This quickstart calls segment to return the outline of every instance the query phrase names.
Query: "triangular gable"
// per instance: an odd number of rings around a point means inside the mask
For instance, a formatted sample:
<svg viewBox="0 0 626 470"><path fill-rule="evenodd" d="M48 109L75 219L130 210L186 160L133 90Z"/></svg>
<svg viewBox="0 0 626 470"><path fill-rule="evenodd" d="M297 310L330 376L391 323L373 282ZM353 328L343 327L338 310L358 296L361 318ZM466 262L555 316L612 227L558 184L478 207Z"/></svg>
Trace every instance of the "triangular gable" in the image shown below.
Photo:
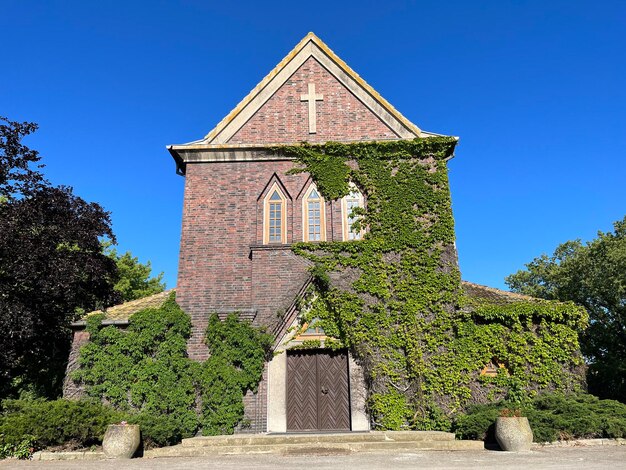
<svg viewBox="0 0 626 470"><path fill-rule="evenodd" d="M313 33L309 33L220 123L201 140L178 146L173 146L174 149L225 146L258 143L238 137L233 139L256 114L297 71L311 58L348 90L358 102L360 106L366 107L389 131L387 139L409 139L434 135L423 131L409 121L370 86ZM270 143L286 143L284 139ZM344 139L328 139L332 140L346 140Z"/></svg>

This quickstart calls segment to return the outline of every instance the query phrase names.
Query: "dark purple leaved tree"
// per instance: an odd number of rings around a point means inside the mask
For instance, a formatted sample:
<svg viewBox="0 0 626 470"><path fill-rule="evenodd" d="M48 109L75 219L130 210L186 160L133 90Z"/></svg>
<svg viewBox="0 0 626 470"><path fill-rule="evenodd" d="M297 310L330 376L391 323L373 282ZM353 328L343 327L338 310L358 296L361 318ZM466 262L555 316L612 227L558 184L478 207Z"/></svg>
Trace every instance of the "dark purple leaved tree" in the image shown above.
<svg viewBox="0 0 626 470"><path fill-rule="evenodd" d="M41 174L38 153L24 145L21 139L37 129L37 124L13 122L0 117L0 398L29 391L39 396L53 397L59 393L70 343L70 324L79 312L92 310L113 303L115 299L113 287L117 274L114 260L104 254L100 244L103 237L114 241L109 213L96 203L89 203L72 193L71 187L52 187Z"/></svg>

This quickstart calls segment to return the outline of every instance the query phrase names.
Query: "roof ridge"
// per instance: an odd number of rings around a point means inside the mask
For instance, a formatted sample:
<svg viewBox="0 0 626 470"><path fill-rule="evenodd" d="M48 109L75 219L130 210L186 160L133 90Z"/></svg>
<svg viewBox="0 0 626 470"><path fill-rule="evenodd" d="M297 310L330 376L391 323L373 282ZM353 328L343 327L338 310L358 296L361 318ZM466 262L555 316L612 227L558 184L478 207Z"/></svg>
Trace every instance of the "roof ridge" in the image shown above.
<svg viewBox="0 0 626 470"><path fill-rule="evenodd" d="M126 306L130 306L134 305L138 303L143 303L160 296L165 296L165 294L169 294L173 291L175 291L175 288L171 288L151 295L128 301L115 305L108 307L103 310L105 312L109 310L117 307Z"/></svg>

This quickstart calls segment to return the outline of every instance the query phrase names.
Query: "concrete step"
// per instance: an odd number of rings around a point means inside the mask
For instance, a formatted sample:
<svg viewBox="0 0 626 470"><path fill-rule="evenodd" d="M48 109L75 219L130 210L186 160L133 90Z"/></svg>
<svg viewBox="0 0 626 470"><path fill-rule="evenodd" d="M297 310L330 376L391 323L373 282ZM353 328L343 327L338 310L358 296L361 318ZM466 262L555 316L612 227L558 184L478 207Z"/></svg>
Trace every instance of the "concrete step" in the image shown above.
<svg viewBox="0 0 626 470"><path fill-rule="evenodd" d="M268 453L290 455L321 454L325 455L344 454L355 452L388 452L393 453L423 451L428 450L435 451L480 450L484 449L483 441L465 441L450 439L448 433L441 433L399 432L395 439L385 439L389 433L380 431L379 433L322 434L308 435L261 435L239 436L220 436L208 438L192 438L180 445L144 451L145 458L170 457L196 457L214 455L268 454ZM435 439L428 439L429 435Z"/></svg>
<svg viewBox="0 0 626 470"><path fill-rule="evenodd" d="M452 433L437 431L375 431L371 432L335 433L313 434L308 433L296 434L261 434L218 436L205 436L183 439L182 446L189 447L242 446L257 445L292 444L344 443L373 442L404 442L427 441L454 441L456 436Z"/></svg>

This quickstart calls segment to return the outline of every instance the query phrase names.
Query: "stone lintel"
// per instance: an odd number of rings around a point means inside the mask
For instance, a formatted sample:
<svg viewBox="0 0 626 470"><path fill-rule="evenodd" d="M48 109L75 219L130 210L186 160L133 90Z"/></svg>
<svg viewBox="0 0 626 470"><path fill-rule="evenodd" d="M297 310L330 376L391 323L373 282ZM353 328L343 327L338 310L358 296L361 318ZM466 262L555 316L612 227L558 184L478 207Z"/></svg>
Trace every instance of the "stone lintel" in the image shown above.
<svg viewBox="0 0 626 470"><path fill-rule="evenodd" d="M256 317L257 313L257 309L252 308L215 308L207 307L205 311L209 314L217 314L220 320L224 320L229 314L233 313L237 314L238 318L242 320L247 320L253 322Z"/></svg>
<svg viewBox="0 0 626 470"><path fill-rule="evenodd" d="M106 320L106 319L102 321L102 325L107 326L115 325L116 326L128 326L129 324L129 320ZM79 321L73 322L71 323L71 327L75 329L78 329L86 327L87 321L85 320L81 320Z"/></svg>
<svg viewBox="0 0 626 470"><path fill-rule="evenodd" d="M181 169L184 175L186 164L191 163L208 163L231 162L266 161L276 161L293 160L293 158L280 155L267 149L257 148L221 149L216 149L205 148L201 149L179 150L176 152L179 158L176 165ZM174 154L174 149L169 151Z"/></svg>

